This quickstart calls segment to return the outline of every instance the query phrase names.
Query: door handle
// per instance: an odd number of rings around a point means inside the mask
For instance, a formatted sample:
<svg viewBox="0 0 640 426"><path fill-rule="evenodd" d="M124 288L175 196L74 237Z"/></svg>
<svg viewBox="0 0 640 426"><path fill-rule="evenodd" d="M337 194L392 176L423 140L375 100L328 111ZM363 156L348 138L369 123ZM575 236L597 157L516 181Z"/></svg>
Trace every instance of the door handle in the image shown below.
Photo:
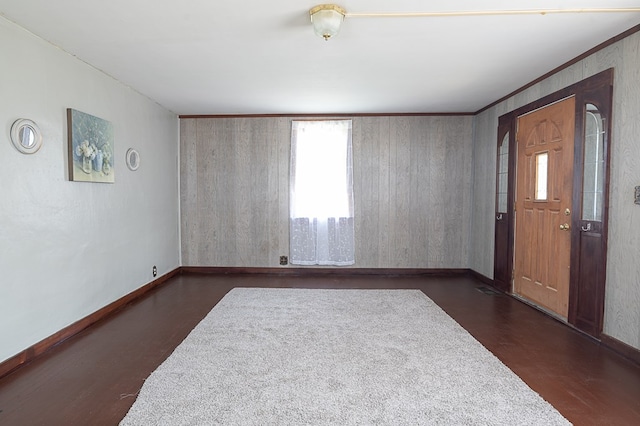
<svg viewBox="0 0 640 426"><path fill-rule="evenodd" d="M496 216L496 220L500 220L499 221L503 219L503 215L504 214L500 213Z"/></svg>
<svg viewBox="0 0 640 426"><path fill-rule="evenodd" d="M587 225L586 226L582 226L581 229L583 232L587 232L591 230L591 223L587 223Z"/></svg>
<svg viewBox="0 0 640 426"><path fill-rule="evenodd" d="M570 230L570 225L567 223L563 224L560 225L560 230L566 231Z"/></svg>

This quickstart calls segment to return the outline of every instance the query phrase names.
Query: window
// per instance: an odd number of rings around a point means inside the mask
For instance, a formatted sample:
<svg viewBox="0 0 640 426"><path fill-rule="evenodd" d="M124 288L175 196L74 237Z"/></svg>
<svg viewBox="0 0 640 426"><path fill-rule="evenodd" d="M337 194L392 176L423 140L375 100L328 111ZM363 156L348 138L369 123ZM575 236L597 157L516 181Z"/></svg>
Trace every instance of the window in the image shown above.
<svg viewBox="0 0 640 426"><path fill-rule="evenodd" d="M351 120L329 120L327 121L293 121L292 126L290 184L290 260L292 264L307 265L354 265L354 220L353 216Z"/></svg>
<svg viewBox="0 0 640 426"><path fill-rule="evenodd" d="M548 152L536 154L536 167L535 190L535 201L547 201L548 175Z"/></svg>
<svg viewBox="0 0 640 426"><path fill-rule="evenodd" d="M602 221L604 200L603 196L604 188L604 171L605 167L604 160L604 119L595 105L587 104L585 113L584 162L583 189L583 197L582 220L589 221Z"/></svg>
<svg viewBox="0 0 640 426"><path fill-rule="evenodd" d="M504 136L499 148L498 155L498 174L497 179L498 183L497 200L497 213L507 213L508 209L508 179L509 169L508 171L509 163L509 131Z"/></svg>

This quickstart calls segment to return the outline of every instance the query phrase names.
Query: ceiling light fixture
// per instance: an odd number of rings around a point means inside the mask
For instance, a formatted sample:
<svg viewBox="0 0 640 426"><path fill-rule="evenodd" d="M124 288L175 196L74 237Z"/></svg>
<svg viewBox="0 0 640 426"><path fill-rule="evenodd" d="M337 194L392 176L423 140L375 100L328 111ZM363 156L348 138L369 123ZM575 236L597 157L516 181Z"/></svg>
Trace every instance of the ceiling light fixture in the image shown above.
<svg viewBox="0 0 640 426"><path fill-rule="evenodd" d="M309 11L315 33L327 41L338 33L342 23L346 14L346 10L339 6L334 4L321 4L313 8Z"/></svg>
<svg viewBox="0 0 640 426"><path fill-rule="evenodd" d="M315 33L323 38L327 41L338 33L345 17L366 18L439 17L482 16L521 15L573 14L580 13L635 13L640 12L640 8L594 8L572 9L546 9L524 10L499 10L465 11L423 12L399 12L347 13L345 9L335 4L322 4L312 8L309 12Z"/></svg>

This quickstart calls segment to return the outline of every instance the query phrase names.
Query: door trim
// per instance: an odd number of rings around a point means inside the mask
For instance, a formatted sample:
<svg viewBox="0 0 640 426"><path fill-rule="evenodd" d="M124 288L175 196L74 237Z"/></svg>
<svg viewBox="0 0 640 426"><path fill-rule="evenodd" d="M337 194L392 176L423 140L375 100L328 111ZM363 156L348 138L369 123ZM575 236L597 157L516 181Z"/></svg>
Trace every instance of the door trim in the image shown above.
<svg viewBox="0 0 640 426"><path fill-rule="evenodd" d="M508 196L510 211L508 225L509 242L506 249L498 253L498 244L494 244L494 278L496 273L496 266L499 259L510 263L510 277L508 285L497 280L496 287L513 293L514 222L511 218L515 200L515 155L515 128L518 117L568 97L576 96L576 111L574 145L574 167L571 224L572 233L568 323L591 336L599 338L603 328L606 270L606 250L608 230L608 217L610 177L611 118L614 70L610 68L597 74L510 112L499 117L499 128L510 127L510 134ZM581 220L582 192L583 181L584 107L586 103L596 104L605 118L606 137L604 143L605 166L601 239L594 245L598 252L598 262L597 275L591 284L591 288L584 288L585 283L580 281L580 269L586 266L579 263L581 246L584 242L579 232Z"/></svg>
<svg viewBox="0 0 640 426"><path fill-rule="evenodd" d="M505 136L509 134L508 145L508 150L509 154L508 158L507 199L507 212L503 212L499 211L499 202L496 196L494 221L495 225L495 240L494 251L505 251L505 256L494 256L494 273L493 278L495 287L502 291L507 293L511 291L511 286L513 266L514 222L513 208L509 208L509 206L514 206L515 181L512 177L515 166L516 156L511 154L516 152L515 143L516 145L516 121L509 116L501 116L498 122L498 143L496 153L496 195L499 191L498 173L500 165L500 146Z"/></svg>

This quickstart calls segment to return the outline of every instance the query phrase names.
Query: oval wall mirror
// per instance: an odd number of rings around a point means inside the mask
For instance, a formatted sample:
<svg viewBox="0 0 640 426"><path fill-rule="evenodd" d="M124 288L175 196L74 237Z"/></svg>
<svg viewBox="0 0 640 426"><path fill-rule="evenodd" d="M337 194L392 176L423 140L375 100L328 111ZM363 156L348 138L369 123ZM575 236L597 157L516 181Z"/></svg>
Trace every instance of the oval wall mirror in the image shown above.
<svg viewBox="0 0 640 426"><path fill-rule="evenodd" d="M42 144L42 136L38 126L32 120L24 119L18 119L12 125L10 133L11 140L14 146L21 152L27 154L32 154L39 150Z"/></svg>
<svg viewBox="0 0 640 426"><path fill-rule="evenodd" d="M140 162L140 156L137 150L131 148L127 151L126 156L126 163L129 169L133 171L137 170L139 166Z"/></svg>

